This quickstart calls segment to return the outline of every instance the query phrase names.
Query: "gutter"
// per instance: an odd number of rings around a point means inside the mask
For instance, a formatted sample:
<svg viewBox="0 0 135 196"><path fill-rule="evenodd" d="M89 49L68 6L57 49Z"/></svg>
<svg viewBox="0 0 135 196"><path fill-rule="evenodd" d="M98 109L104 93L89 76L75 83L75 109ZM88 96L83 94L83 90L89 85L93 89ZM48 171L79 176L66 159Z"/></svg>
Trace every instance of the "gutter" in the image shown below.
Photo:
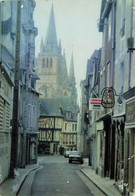
<svg viewBox="0 0 135 196"><path fill-rule="evenodd" d="M106 4L103 12L101 16L101 20L102 20L106 19L104 18L107 17L109 13L113 2L111 1L113 0L106 2Z"/></svg>
<svg viewBox="0 0 135 196"><path fill-rule="evenodd" d="M104 24L104 20L108 15L111 9L111 8L113 1L112 0L106 1L107 0L104 1L102 0L102 4L103 8L101 9L101 13L99 23L99 32L103 32Z"/></svg>

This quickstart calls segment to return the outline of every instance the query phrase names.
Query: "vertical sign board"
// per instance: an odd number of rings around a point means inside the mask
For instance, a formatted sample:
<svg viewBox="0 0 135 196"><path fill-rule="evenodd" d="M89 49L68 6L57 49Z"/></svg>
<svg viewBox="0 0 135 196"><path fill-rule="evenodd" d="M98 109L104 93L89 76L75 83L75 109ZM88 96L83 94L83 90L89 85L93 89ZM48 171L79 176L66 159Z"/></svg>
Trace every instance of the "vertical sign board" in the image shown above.
<svg viewBox="0 0 135 196"><path fill-rule="evenodd" d="M92 111L90 110L97 111L102 111L102 109L103 109L101 104L102 102L102 100L98 98L90 98L89 103L89 110Z"/></svg>
<svg viewBox="0 0 135 196"><path fill-rule="evenodd" d="M133 125L134 124L135 126L135 100L134 100L127 102L126 107L126 125Z"/></svg>

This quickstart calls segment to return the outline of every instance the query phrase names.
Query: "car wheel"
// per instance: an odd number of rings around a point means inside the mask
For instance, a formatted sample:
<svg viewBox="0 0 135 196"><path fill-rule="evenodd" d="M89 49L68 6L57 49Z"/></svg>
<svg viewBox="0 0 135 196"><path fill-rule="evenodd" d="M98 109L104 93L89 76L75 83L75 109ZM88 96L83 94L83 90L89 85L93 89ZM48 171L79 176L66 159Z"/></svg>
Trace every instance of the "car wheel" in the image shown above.
<svg viewBox="0 0 135 196"><path fill-rule="evenodd" d="M81 164L83 164L83 161L81 161Z"/></svg>
<svg viewBox="0 0 135 196"><path fill-rule="evenodd" d="M69 164L70 163L73 161L69 160Z"/></svg>

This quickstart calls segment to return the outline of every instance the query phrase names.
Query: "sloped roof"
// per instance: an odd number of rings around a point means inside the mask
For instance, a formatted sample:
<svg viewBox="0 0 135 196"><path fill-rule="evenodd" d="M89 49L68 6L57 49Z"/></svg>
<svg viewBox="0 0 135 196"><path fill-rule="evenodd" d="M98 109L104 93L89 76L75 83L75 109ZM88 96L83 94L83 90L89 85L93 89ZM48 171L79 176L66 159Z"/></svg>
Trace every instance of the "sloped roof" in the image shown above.
<svg viewBox="0 0 135 196"><path fill-rule="evenodd" d="M88 79L89 75L93 74L93 66L95 66L96 71L98 71L97 67L98 69L98 65L94 59L98 59L99 57L99 50L95 50L90 58L91 59L88 59L87 63L86 78L86 82L85 82L87 86L88 84Z"/></svg>
<svg viewBox="0 0 135 196"><path fill-rule="evenodd" d="M3 45L1 45L1 51L0 58L1 58L3 63L7 66L9 67L7 68L13 69L14 67L14 58L10 53L7 48Z"/></svg>
<svg viewBox="0 0 135 196"><path fill-rule="evenodd" d="M71 102L70 98L69 98L65 96L60 96L62 97L54 98L46 98L40 99L40 116L59 116L64 117L65 112L73 111L74 109L71 103Z"/></svg>

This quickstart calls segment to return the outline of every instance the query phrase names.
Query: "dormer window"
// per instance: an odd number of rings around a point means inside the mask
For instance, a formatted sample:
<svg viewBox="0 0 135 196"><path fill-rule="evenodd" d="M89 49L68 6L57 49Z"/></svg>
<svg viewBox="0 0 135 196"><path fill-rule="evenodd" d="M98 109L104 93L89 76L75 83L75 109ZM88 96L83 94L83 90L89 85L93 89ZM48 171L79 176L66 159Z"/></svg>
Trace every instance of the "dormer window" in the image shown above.
<svg viewBox="0 0 135 196"><path fill-rule="evenodd" d="M61 107L59 109L60 114L63 115L63 111Z"/></svg>

